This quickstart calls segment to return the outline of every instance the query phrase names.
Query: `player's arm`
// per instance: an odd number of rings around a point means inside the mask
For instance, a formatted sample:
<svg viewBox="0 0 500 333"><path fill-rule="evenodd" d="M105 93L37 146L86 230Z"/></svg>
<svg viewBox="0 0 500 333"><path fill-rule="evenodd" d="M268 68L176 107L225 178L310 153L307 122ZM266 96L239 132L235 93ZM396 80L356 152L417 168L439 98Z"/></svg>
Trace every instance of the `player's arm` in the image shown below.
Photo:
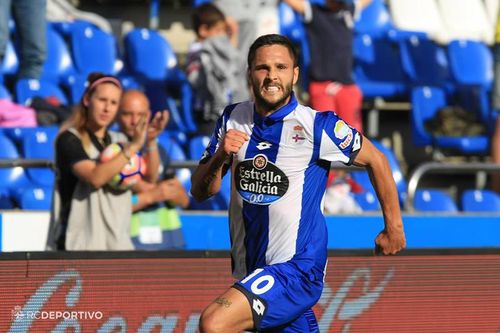
<svg viewBox="0 0 500 333"><path fill-rule="evenodd" d="M220 145L214 155L207 160L200 163L194 172L191 178L192 187L191 188L191 195L198 201L202 201L207 199L219 191L223 174L224 164L231 155L237 153L245 142L249 139L247 134L237 130L230 129L224 136Z"/></svg>
<svg viewBox="0 0 500 333"><path fill-rule="evenodd" d="M385 224L385 228L377 237L375 241L376 245L376 250L380 251L384 254L395 254L404 248L406 244L402 220L397 191L390 166L385 155L381 152L365 137L363 137L363 143L359 152L354 161L354 165L365 167L369 174L371 182L374 187L381 206Z"/></svg>
<svg viewBox="0 0 500 333"><path fill-rule="evenodd" d="M125 165L129 162L130 158L138 152L144 144L146 136L146 132L148 127L147 120L147 116L143 116L134 130L134 134L130 143L126 144L118 155L106 162L98 163L90 159L82 160L73 164L72 170L75 175L81 179L91 184L95 188L100 188L109 182L113 176L120 172Z"/></svg>
<svg viewBox="0 0 500 333"><path fill-rule="evenodd" d="M102 163L98 163L92 160L88 159L77 162L73 165L72 170L75 175L84 181L89 183L95 188L101 188L111 180L113 176L119 173L125 165L129 162L129 158L138 152L141 146L136 144L131 143L123 147L122 153L118 154L110 160Z"/></svg>
<svg viewBox="0 0 500 333"><path fill-rule="evenodd" d="M145 158L147 167L146 171L145 180L149 182L154 183L158 180L159 176L160 156L158 150L158 144L157 140L158 136L162 133L166 126L168 122L169 118L169 112L165 110L160 112L156 112L148 127L146 140L146 144L144 158Z"/></svg>

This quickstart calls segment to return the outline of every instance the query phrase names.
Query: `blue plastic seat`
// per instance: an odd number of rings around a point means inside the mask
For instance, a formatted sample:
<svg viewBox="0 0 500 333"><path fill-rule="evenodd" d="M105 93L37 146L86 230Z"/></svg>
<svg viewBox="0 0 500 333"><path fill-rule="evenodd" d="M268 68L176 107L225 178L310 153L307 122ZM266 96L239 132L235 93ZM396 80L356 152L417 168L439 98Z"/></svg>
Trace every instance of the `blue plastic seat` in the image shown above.
<svg viewBox="0 0 500 333"><path fill-rule="evenodd" d="M355 61L353 71L355 80L363 92L364 97L369 98L380 97L391 98L408 94L408 80L403 70L398 44L386 38L374 38L367 34L355 35L353 43Z"/></svg>
<svg viewBox="0 0 500 333"><path fill-rule="evenodd" d="M500 196L496 193L490 190L465 190L462 194L461 200L462 208L463 212L500 212Z"/></svg>
<svg viewBox="0 0 500 333"><path fill-rule="evenodd" d="M210 137L206 136L196 136L192 138L191 139L189 143L189 156L191 160L195 160L196 161L200 160L207 147L210 142Z"/></svg>
<svg viewBox="0 0 500 333"><path fill-rule="evenodd" d="M56 84L62 84L66 82L69 76L73 75L74 71L71 55L69 49L61 35L53 27L50 23L47 26L47 56L42 69L41 80L52 82Z"/></svg>
<svg viewBox="0 0 500 333"><path fill-rule="evenodd" d="M24 189L17 199L20 208L24 210L50 210L52 201L53 187L32 187Z"/></svg>
<svg viewBox="0 0 500 333"><path fill-rule="evenodd" d="M442 87L447 86L451 91L451 77L446 49L427 38L415 34L408 38L400 41L400 45L403 69L410 79L411 83L415 86L421 86L421 85Z"/></svg>
<svg viewBox="0 0 500 333"><path fill-rule="evenodd" d="M417 211L426 212L443 212L454 213L458 212L457 206L453 199L445 192L440 190L432 189L420 189L415 192L414 203L414 207Z"/></svg>
<svg viewBox="0 0 500 333"><path fill-rule="evenodd" d="M380 204L375 194L371 191L367 191L359 193L354 193L354 198L355 200L363 211L378 211L382 208L380 208Z"/></svg>
<svg viewBox="0 0 500 333"><path fill-rule="evenodd" d="M192 116L192 92L191 87L185 75L179 67L176 56L172 48L166 39L161 36L157 31L146 29L134 29L125 36L124 43L126 55L127 72L134 76L144 87L146 94L150 100L152 110L158 110L169 109L171 116L171 120L168 126L168 130L178 130L188 132L194 132L197 128Z"/></svg>
<svg viewBox="0 0 500 333"><path fill-rule="evenodd" d="M16 74L19 67L19 60L16 52L12 43L13 42L9 40L7 43L4 57L3 62L1 65L1 69L2 77L4 76L2 75L11 75L11 76Z"/></svg>
<svg viewBox="0 0 500 333"><path fill-rule="evenodd" d="M14 167L12 168L0 168L0 188L1 188L7 191L9 195L12 195L14 191L31 185L31 184L26 174L24 169L21 167ZM19 159L20 155L14 143L6 136L0 133L0 159Z"/></svg>
<svg viewBox="0 0 500 333"><path fill-rule="evenodd" d="M355 22L354 29L357 34L367 34L373 37L379 38L387 35L391 29L394 29L390 14L386 5L383 0L373 0L367 7L362 10L358 18Z"/></svg>
<svg viewBox="0 0 500 333"><path fill-rule="evenodd" d="M12 209L14 208L14 204L9 193L7 189L1 188L0 189L0 208L1 210Z"/></svg>
<svg viewBox="0 0 500 333"><path fill-rule="evenodd" d="M71 47L71 52L73 59L75 73L68 77L66 85L70 88L72 103L78 103L85 89L85 84L88 74L92 72L99 72L107 74L115 74L115 63L117 60L117 55L116 42L114 36L108 33L103 31L92 25L91 24L71 24L68 29L68 34Z"/></svg>
<svg viewBox="0 0 500 333"><path fill-rule="evenodd" d="M438 111L449 104L448 97L443 89L435 87L419 87L412 90L411 100L413 108L411 115L411 123L413 143L418 146L424 146L428 145L437 148L445 150L456 151L465 154L483 154L487 152L489 139L487 135L460 137L434 136L425 128L425 123L435 117Z"/></svg>
<svg viewBox="0 0 500 333"><path fill-rule="evenodd" d="M0 99L6 99L11 100L12 98L10 93L6 87L5 87L3 83L0 83Z"/></svg>
<svg viewBox="0 0 500 333"><path fill-rule="evenodd" d="M52 82L43 80L29 79L19 79L15 85L16 102L20 104L29 104L30 100L34 97L56 97L61 104L67 105L68 103L67 98L61 88L56 84Z"/></svg>
<svg viewBox="0 0 500 333"><path fill-rule="evenodd" d="M22 139L22 148L23 154L26 159L45 159L54 162L55 150L54 142L58 131L58 127L38 127L24 132ZM48 187L53 186L55 178L53 170L46 167L44 168L27 168L26 171L33 184L42 187Z"/></svg>
<svg viewBox="0 0 500 333"><path fill-rule="evenodd" d="M450 69L453 76L458 87L458 93L463 103L468 103L470 108L475 109L484 123L491 124L493 113L489 96L493 83L494 72L493 57L491 50L483 43L477 41L455 40L448 45L448 51L450 62ZM492 130L493 125L488 128Z"/></svg>
<svg viewBox="0 0 500 333"><path fill-rule="evenodd" d="M110 74L114 74L115 64L117 58L116 43L114 36L95 27L91 26L76 25L71 28L70 39L73 58L76 72L86 77L90 73L95 71Z"/></svg>

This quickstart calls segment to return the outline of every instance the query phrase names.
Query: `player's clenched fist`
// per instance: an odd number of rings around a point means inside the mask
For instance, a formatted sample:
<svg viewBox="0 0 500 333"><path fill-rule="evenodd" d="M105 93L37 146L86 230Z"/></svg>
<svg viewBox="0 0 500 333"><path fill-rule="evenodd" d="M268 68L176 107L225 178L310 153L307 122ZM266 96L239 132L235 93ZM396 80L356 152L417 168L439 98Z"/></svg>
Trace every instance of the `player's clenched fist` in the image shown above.
<svg viewBox="0 0 500 333"><path fill-rule="evenodd" d="M245 142L249 140L249 138L247 134L238 130L230 129L226 133L223 139L221 146L225 153L229 155L237 153L241 148Z"/></svg>
<svg viewBox="0 0 500 333"><path fill-rule="evenodd" d="M385 228L376 238L375 243L375 254L380 255L378 254L389 255L393 255L402 250L406 247L406 242L405 235L403 230L402 225L389 233Z"/></svg>

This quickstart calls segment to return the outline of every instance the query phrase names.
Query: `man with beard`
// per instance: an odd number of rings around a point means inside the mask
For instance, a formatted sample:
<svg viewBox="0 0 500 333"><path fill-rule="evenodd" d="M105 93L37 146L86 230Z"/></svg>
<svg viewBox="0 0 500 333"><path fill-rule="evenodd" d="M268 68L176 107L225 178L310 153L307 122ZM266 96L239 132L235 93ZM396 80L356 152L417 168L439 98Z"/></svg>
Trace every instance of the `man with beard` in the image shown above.
<svg viewBox="0 0 500 333"><path fill-rule="evenodd" d="M263 35L253 43L248 54L248 78L253 90L254 100L226 107L216 126L214 134L199 165L193 174L191 193L196 200L204 200L219 191L222 177L230 167L232 174L232 194L229 214L232 247L231 251L233 275L240 280L210 304L201 314L199 332L239 332L245 330L254 330L266 332L318 332L318 326L312 308L321 295L327 258L327 233L322 204L331 161L367 167L382 207L385 227L375 239L376 251L387 255L396 253L405 247L405 239L396 188L389 165L384 155L367 139L332 112L319 112L298 103L291 88L298 78L297 54L289 39L279 35Z"/></svg>

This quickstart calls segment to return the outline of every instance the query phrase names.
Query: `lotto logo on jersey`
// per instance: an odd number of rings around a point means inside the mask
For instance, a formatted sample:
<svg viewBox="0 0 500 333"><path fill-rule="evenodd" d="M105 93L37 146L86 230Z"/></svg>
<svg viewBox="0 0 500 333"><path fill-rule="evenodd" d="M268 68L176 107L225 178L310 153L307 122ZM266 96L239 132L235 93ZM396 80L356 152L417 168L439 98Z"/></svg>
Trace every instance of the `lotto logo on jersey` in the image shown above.
<svg viewBox="0 0 500 333"><path fill-rule="evenodd" d="M253 204L266 205L279 200L287 192L289 185L289 181L286 175L275 165L269 161L265 155L260 154L251 159L245 160L239 163L236 168L235 177L237 190L241 197L246 201Z"/></svg>

